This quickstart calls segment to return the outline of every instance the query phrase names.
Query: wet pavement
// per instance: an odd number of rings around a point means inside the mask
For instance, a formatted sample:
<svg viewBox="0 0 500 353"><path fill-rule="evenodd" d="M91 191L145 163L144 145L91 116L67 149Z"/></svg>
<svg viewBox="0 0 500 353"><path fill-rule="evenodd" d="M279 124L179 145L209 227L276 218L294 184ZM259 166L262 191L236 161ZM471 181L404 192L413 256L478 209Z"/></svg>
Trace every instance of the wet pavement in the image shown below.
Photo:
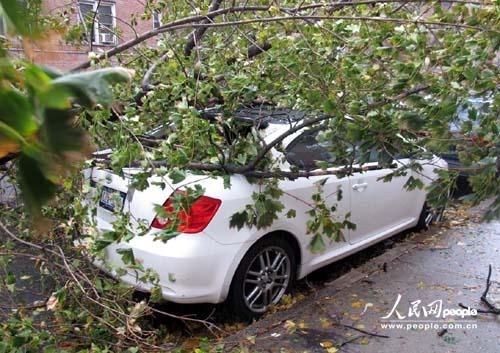
<svg viewBox="0 0 500 353"><path fill-rule="evenodd" d="M492 314L471 315L460 304L476 309L488 309L479 299L485 289L489 265L493 266L488 299L500 308L500 222L476 223L480 209L476 209L470 219L464 222L450 221L449 229L441 228L418 234L405 241L398 243L391 249L311 293L307 298L290 309L270 315L225 340L228 351L245 346L251 352L360 352L443 353L473 352L500 353L500 316Z"/></svg>

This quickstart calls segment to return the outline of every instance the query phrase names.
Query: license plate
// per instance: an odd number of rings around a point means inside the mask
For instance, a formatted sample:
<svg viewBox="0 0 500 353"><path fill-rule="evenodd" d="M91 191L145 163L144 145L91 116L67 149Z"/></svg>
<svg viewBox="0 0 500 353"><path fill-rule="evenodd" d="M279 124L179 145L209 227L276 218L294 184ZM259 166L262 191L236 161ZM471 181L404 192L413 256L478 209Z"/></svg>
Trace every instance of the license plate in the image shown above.
<svg viewBox="0 0 500 353"><path fill-rule="evenodd" d="M99 203L99 206L105 209L113 212L122 210L126 193L106 187L103 187Z"/></svg>

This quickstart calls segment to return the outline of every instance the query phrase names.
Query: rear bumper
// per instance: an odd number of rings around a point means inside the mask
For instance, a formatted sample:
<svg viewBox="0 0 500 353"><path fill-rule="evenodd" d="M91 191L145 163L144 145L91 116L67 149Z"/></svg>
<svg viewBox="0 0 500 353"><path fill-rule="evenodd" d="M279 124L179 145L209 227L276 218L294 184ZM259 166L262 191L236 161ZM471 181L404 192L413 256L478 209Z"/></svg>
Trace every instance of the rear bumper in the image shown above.
<svg viewBox="0 0 500 353"><path fill-rule="evenodd" d="M105 260L96 262L97 266L114 277L133 286L139 290L149 292L153 285L140 279L144 276L145 271L127 269L125 274L118 268L126 268L121 259L121 255L115 252L119 249L132 249L136 262L141 264L144 270L152 269L158 276L158 284L161 289L163 298L170 301L180 303L219 303L225 300L232 276L227 274L232 270L232 265L241 245L222 245L203 233L195 234L182 234L166 242L154 239L154 231L144 236L137 236L127 243L110 244L105 250Z"/></svg>

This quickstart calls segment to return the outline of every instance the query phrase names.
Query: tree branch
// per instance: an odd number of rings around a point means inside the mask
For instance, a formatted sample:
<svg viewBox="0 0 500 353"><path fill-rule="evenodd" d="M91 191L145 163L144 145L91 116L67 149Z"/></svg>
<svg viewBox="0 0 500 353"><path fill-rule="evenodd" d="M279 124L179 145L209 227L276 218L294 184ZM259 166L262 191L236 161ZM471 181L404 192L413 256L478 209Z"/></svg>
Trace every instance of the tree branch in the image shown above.
<svg viewBox="0 0 500 353"><path fill-rule="evenodd" d="M307 177L325 175L343 174L351 172L367 170L363 168L347 168L336 170L293 171L268 170L264 171L260 171L256 170L258 163L275 147L288 137L301 130L315 125L332 118L331 116L323 114L315 117L304 120L299 124L295 125L267 144L260 149L254 159L245 165L241 166L230 164L219 164L198 162L194 162L187 165L185 169L211 172L215 172L219 171L231 174L241 174L249 177L264 178L284 177L292 180L301 177ZM390 103L394 101L403 99L413 94L415 94L429 87L427 84L426 86L418 86L413 89L402 93L396 96L367 106L366 111ZM150 166L155 168L167 165L165 161L148 161ZM96 161L107 165L111 162L105 157L100 159L96 159ZM130 166L140 166L140 162L130 163Z"/></svg>
<svg viewBox="0 0 500 353"><path fill-rule="evenodd" d="M207 29L206 27L202 27L197 29L191 33L186 44L184 50L184 55L186 58L191 56L193 50L199 43L201 39L205 33ZM209 13L213 13L214 11L218 10L223 0L212 0L211 4L209 8ZM205 19L200 23L208 23L212 22L214 16L207 15Z"/></svg>
<svg viewBox="0 0 500 353"><path fill-rule="evenodd" d="M484 28L462 24L430 21L419 21L393 18L361 16L285 16L262 18L253 18L244 20L215 23L198 23L207 18L213 19L219 16L234 13L257 12L266 12L270 10L270 6L237 6L209 12L205 15L200 15L188 17L168 23L156 29L147 32L135 38L121 44L103 53L99 54L95 59L100 60L112 57L127 50L132 47L162 33L175 31L188 28L197 29L201 28L222 27L232 26L256 23L265 23L298 20L341 20L364 21L391 22L405 24L422 24L469 29L498 33L498 31L493 29ZM368 1L342 2L342 6L357 6L365 4L388 3L401 2L392 0L372 0ZM283 11L294 11L294 13L308 9L314 8L327 7L333 4L320 3L292 9L286 8L277 8ZM90 60L80 64L70 71L80 70L90 67L92 62ZM466 2L469 3L477 3L475 2Z"/></svg>
<svg viewBox="0 0 500 353"><path fill-rule="evenodd" d="M380 101L370 104L370 108L373 109L388 104L388 103L400 101L411 95L418 93L427 89L431 86L427 84L422 84L424 85L418 85L414 88L408 91L402 93L393 97L389 97L385 98Z"/></svg>

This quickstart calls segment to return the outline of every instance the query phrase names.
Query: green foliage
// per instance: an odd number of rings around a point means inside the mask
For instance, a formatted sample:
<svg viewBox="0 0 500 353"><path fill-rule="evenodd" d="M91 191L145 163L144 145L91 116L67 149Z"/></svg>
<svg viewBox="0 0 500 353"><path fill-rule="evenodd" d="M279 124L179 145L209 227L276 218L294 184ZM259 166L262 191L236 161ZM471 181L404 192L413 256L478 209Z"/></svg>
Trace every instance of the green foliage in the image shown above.
<svg viewBox="0 0 500 353"><path fill-rule="evenodd" d="M3 10L2 13L8 20L10 26L12 26L14 31L22 35L29 36L39 35L39 14L41 7L41 1L39 0L16 1L8 0L0 0L0 10Z"/></svg>
<svg viewBox="0 0 500 353"><path fill-rule="evenodd" d="M311 209L307 212L311 218L307 222L307 234L312 235L312 239L308 249L314 253L319 253L326 250L326 245L323 237L335 242L346 241L343 230L355 229L355 225L349 221L350 215L350 211L345 215L343 220L339 219L336 204L328 205L325 199L324 188L327 178L325 178L315 183L316 188L316 192L312 194L312 202ZM340 188L336 190L338 202L342 197L342 192Z"/></svg>
<svg viewBox="0 0 500 353"><path fill-rule="evenodd" d="M0 324L0 336L2 339L0 342L0 353L36 353L40 352L47 353L51 353L57 351L53 345L54 340L52 335L48 330L39 330L31 319L24 319L17 317L12 317L7 322Z"/></svg>
<svg viewBox="0 0 500 353"><path fill-rule="evenodd" d="M253 204L246 205L244 210L237 212L231 216L230 223L231 228L235 227L239 230L245 226L252 228L254 226L258 229L266 229L278 218L280 213L284 208L284 204L279 200L283 193L281 189L278 188L276 179L275 181L267 181L262 183L262 191L253 193L252 196Z"/></svg>
<svg viewBox="0 0 500 353"><path fill-rule="evenodd" d="M38 216L42 207L54 194L66 171L71 170L74 165L87 156L91 148L84 130L74 123L79 107L93 108L95 104L110 105L112 98L110 84L128 81L131 77L130 71L118 68L112 68L67 75L55 74L35 65L21 63L23 76L16 76L14 80L9 74L14 68L13 64L4 59L4 68L1 74L9 83L0 85L0 95L2 102L0 109L0 158L13 154L19 154L19 173L25 204L34 217Z"/></svg>
<svg viewBox="0 0 500 353"><path fill-rule="evenodd" d="M31 216L44 215L58 222L57 233L35 239L26 229L26 217L15 213L4 218L12 221L19 218L21 236L59 254L59 246L68 257L63 260L49 251L39 267L57 279L55 294L59 332L57 338L20 316L0 327L0 352L62 351L64 335L79 335L72 350L85 352L140 351L165 339L157 332L149 336L146 305L131 301L131 288L98 273L86 261L88 255L99 257L109 244L129 241L137 231L128 215L118 216L111 231L97 235L94 223L85 216L96 212L82 205L78 177L67 179L92 148L113 148L109 167L122 176L124 168L138 165L144 170L133 177L132 186L140 190L151 184L166 186L158 177L167 176L177 185L192 173L224 177L224 186L229 189L234 176L225 168L194 171L191 164L243 168L253 162L251 171L280 172L284 162L269 152L254 162L265 146L256 129L237 121L232 114L237 107L264 103L328 114L326 119L309 127L320 130L318 138L332 156L332 162L319 165L326 172L331 165L344 166L341 177L373 160L388 168L397 156L411 156L410 164L393 169L383 180L408 176L407 189L423 187L421 160L433 153L457 152L466 169L472 173L471 182L474 193L466 198L476 203L491 197L495 198L487 217L498 218L500 210L498 161L500 138L497 54L499 47L497 5L454 3L446 8L440 3L377 3L335 7L319 6L312 11L297 8L295 14L321 16L315 19L272 20L274 16L289 16L291 10L314 2L287 0L274 3L271 9L259 12L230 13L214 18L214 22L250 20L254 22L208 29L191 56L184 56L184 46L192 28L186 28L156 36L156 47L137 47L116 57L138 73L134 77L124 69L109 68L114 61L93 59L93 71L63 75L48 69L7 57L5 49L0 56L0 159L15 157L17 179ZM239 229L243 227L267 228L280 217L294 218L297 211L284 208L278 177L250 180L261 188L252 195L252 203L232 215L229 226ZM341 218L336 206L326 202L321 181L309 201L307 231L311 238L310 251L320 253L333 241L343 241L347 231L354 228L347 214ZM40 32L45 20L33 21L39 1L29 1L29 15L14 1L0 0L12 31L25 36ZM197 13L187 2L146 1L145 18L160 10L164 25ZM132 270L140 280L154 285L152 300L162 297L155 272L142 267L131 250L121 249L120 254L125 266L112 269L119 273ZM429 204L437 208L446 204L457 173L440 171L437 180L429 186ZM205 191L195 187L175 196L174 211L185 209ZM212 122L200 118L200 109L217 106L223 113ZM160 242L176 237L177 218L174 212L170 228L156 235ZM75 229L92 240L89 248L72 246ZM143 133L162 124L166 136L152 141ZM471 97L490 99L489 109L474 108L468 103ZM268 43L269 49L250 59L249 47ZM150 76L144 91L143 78L160 56L164 57ZM82 28L70 28L68 35L73 41L82 39ZM206 13L211 2L199 1L199 13ZM262 6L265 2L236 2L236 6ZM17 283L9 275L8 284L15 293ZM168 217L163 206L158 207L158 215ZM461 116L464 106L471 108L465 119ZM450 133L450 123L458 126L457 134ZM128 81L133 83L114 88L114 84ZM343 198L342 190L337 190L337 202ZM121 104L109 106L114 96ZM149 226L134 225L143 231ZM284 150L280 142L275 149Z"/></svg>

